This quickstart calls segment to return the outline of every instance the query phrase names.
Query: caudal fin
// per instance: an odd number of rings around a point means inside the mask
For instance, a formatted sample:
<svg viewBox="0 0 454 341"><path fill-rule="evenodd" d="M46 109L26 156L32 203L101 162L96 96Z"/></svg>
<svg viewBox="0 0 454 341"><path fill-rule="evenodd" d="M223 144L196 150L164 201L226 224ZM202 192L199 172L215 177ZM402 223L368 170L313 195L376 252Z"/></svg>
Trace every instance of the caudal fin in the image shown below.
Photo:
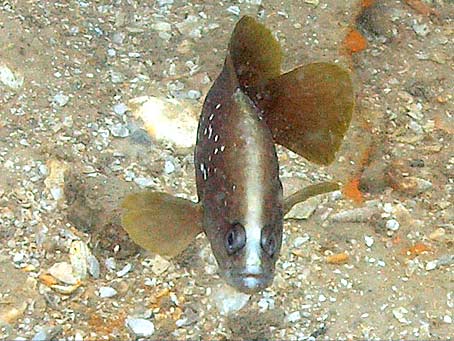
<svg viewBox="0 0 454 341"><path fill-rule="evenodd" d="M306 158L310 161L318 164L327 165L333 161L351 121L354 104L353 88L350 76L347 71L337 65L326 63L312 63L295 69L269 81L256 98L256 102L262 110L267 124L271 130L275 142Z"/></svg>
<svg viewBox="0 0 454 341"><path fill-rule="evenodd" d="M129 195L124 199L122 206L123 210L122 221L123 227L134 242L145 249L158 254L172 257L177 255L187 248L190 243L202 230L202 209L199 205L191 201L164 193L156 192L142 192Z"/></svg>

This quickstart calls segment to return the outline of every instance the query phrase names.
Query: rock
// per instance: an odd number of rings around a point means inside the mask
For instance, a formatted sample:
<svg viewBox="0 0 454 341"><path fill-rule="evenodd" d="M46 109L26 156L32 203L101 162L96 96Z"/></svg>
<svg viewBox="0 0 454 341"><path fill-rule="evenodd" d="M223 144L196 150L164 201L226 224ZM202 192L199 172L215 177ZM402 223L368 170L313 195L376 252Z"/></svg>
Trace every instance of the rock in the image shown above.
<svg viewBox="0 0 454 341"><path fill-rule="evenodd" d="M156 275L160 275L167 271L167 269L173 264L164 258L158 255L156 255L151 262L151 271Z"/></svg>
<svg viewBox="0 0 454 341"><path fill-rule="evenodd" d="M65 95L62 93L57 93L53 98L53 103L61 107L65 106L69 101L69 96Z"/></svg>
<svg viewBox="0 0 454 341"><path fill-rule="evenodd" d="M389 230L393 231L397 231L399 229L400 225L398 221L394 219L388 219L386 223L386 228Z"/></svg>
<svg viewBox="0 0 454 341"><path fill-rule="evenodd" d="M126 113L128 109L128 107L123 103L118 103L114 105L113 108L114 113L120 116Z"/></svg>
<svg viewBox="0 0 454 341"><path fill-rule="evenodd" d="M54 200L59 201L64 201L64 182L65 172L67 171L68 167L66 163L62 161L56 160L49 160L47 163L47 167L49 171L48 177L44 180L44 184L51 194Z"/></svg>
<svg viewBox="0 0 454 341"><path fill-rule="evenodd" d="M296 322L301 319L301 315L299 311L295 311L287 315L285 319L288 322L292 323Z"/></svg>
<svg viewBox="0 0 454 341"><path fill-rule="evenodd" d="M130 132L128 128L124 125L120 123L118 123L109 127L109 129L111 133L114 137L118 137L123 138L128 137L130 134Z"/></svg>
<svg viewBox="0 0 454 341"><path fill-rule="evenodd" d="M58 325L54 327L44 327L31 338L31 341L48 341L56 339L56 338L63 330L64 329L60 326Z"/></svg>
<svg viewBox="0 0 454 341"><path fill-rule="evenodd" d="M89 257L91 256L91 252L88 247L86 243L80 240L76 240L71 243L70 250L70 259L73 270L74 275L78 278L83 280L87 277L88 273L88 267Z"/></svg>
<svg viewBox="0 0 454 341"><path fill-rule="evenodd" d="M61 282L71 285L76 284L78 280L78 278L73 275L73 270L72 265L66 262L58 262L60 263L56 263L50 267L47 271L48 273Z"/></svg>
<svg viewBox="0 0 454 341"><path fill-rule="evenodd" d="M13 72L7 65L0 62L0 82L7 86L13 90L19 90L23 85L24 81L24 77L18 74Z"/></svg>
<svg viewBox="0 0 454 341"><path fill-rule="evenodd" d="M128 264L125 265L121 270L116 272L117 277L122 277L129 273L132 269L132 265L128 263Z"/></svg>
<svg viewBox="0 0 454 341"><path fill-rule="evenodd" d="M240 292L229 286L225 284L222 284L214 290L212 296L213 299L217 308L222 315L229 315L238 311L246 305L249 300L251 296Z"/></svg>
<svg viewBox="0 0 454 341"><path fill-rule="evenodd" d="M309 218L315 211L321 202L322 199L321 196L317 196L310 198L307 200L294 206L287 214L285 218L288 219L298 219L305 220Z"/></svg>
<svg viewBox="0 0 454 341"><path fill-rule="evenodd" d="M387 168L387 164L381 160L375 160L370 163L364 170L362 174L361 174L359 187L362 192L367 192L372 194L379 193L383 192L384 189L389 186L388 180L385 174Z"/></svg>
<svg viewBox="0 0 454 341"><path fill-rule="evenodd" d="M405 316L408 312L408 311L406 308L402 307L398 307L392 310L393 315L400 323L405 324L407 325L411 323L411 322L406 319Z"/></svg>
<svg viewBox="0 0 454 341"><path fill-rule="evenodd" d="M154 324L150 321L145 319L137 318L127 318L126 321L126 326L138 337L149 337L153 335L155 331L155 329Z"/></svg>
<svg viewBox="0 0 454 341"><path fill-rule="evenodd" d="M99 290L99 296L102 298L109 298L114 296L118 293L117 292L114 288L110 287L100 287Z"/></svg>
<svg viewBox="0 0 454 341"><path fill-rule="evenodd" d="M364 236L365 243L367 247L371 247L374 243L374 239L370 236Z"/></svg>
<svg viewBox="0 0 454 341"><path fill-rule="evenodd" d="M193 102L182 100L168 99L156 97L150 97L144 96L133 99L128 103L131 108L134 116L142 119L145 128L153 139L162 142L171 143L180 148L191 148L195 145L196 139L196 134L198 123L198 114L200 111L200 107L196 107Z"/></svg>
<svg viewBox="0 0 454 341"><path fill-rule="evenodd" d="M329 220L333 222L338 222L342 223L351 222L355 223L364 222L368 222L373 215L380 213L380 209L377 207L370 207L366 206L337 213L330 216Z"/></svg>

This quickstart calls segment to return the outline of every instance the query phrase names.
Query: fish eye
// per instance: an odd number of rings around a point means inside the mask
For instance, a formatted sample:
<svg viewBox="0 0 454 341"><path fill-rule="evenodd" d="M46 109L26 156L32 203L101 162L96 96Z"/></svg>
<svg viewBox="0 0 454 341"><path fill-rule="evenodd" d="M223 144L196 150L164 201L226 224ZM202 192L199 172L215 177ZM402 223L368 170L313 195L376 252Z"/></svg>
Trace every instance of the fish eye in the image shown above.
<svg viewBox="0 0 454 341"><path fill-rule="evenodd" d="M231 255L237 252L245 246L246 242L246 235L244 227L239 223L234 223L236 224L233 224L231 229L226 233L224 241L225 243L225 247L228 254Z"/></svg>
<svg viewBox="0 0 454 341"><path fill-rule="evenodd" d="M277 247L277 238L275 232L271 229L273 228L269 227L262 230L262 234L261 243L262 248L271 258L275 255Z"/></svg>

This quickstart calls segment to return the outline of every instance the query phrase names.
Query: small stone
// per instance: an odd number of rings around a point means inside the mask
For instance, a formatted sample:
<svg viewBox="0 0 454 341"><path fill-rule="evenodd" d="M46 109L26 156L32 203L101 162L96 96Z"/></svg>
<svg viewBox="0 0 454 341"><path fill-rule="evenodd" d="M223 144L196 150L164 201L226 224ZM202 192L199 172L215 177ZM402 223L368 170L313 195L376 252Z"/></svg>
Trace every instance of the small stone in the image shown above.
<svg viewBox="0 0 454 341"><path fill-rule="evenodd" d="M126 113L128 109L128 107L123 103L118 103L114 105L113 110L115 113L116 114L120 116Z"/></svg>
<svg viewBox="0 0 454 341"><path fill-rule="evenodd" d="M310 236L306 234L304 236L300 236L294 239L296 240L293 241L293 245L296 249L297 248L301 246L305 243L310 240Z"/></svg>
<svg viewBox="0 0 454 341"><path fill-rule="evenodd" d="M104 263L107 269L111 271L115 271L116 267L116 260L114 258L110 257L106 259Z"/></svg>
<svg viewBox="0 0 454 341"><path fill-rule="evenodd" d="M88 258L92 255L86 243L80 240L75 240L71 243L70 250L70 259L73 271L75 277L79 279L85 279L88 275Z"/></svg>
<svg viewBox="0 0 454 341"><path fill-rule="evenodd" d="M438 228L429 235L429 239L434 240L438 240L445 236L446 232L444 228Z"/></svg>
<svg viewBox="0 0 454 341"><path fill-rule="evenodd" d="M173 162L169 160L166 160L164 166L164 171L166 174L170 174L174 172L175 170L175 166Z"/></svg>
<svg viewBox="0 0 454 341"><path fill-rule="evenodd" d="M155 331L155 329L154 324L150 321L145 319L137 318L127 318L125 322L126 322L126 326L138 337L149 337L153 335Z"/></svg>
<svg viewBox="0 0 454 341"><path fill-rule="evenodd" d="M123 138L128 137L130 134L130 132L128 128L122 124L120 123L118 123L111 126L110 127L110 131L114 137L118 137Z"/></svg>
<svg viewBox="0 0 454 341"><path fill-rule="evenodd" d="M412 27L416 34L422 37L423 37L427 36L430 31L428 25L424 23L423 24L419 24L415 22L412 26Z"/></svg>
<svg viewBox="0 0 454 341"><path fill-rule="evenodd" d="M24 81L24 77L20 75L16 74L9 68L4 64L0 63L0 82L14 90L19 90L23 85Z"/></svg>
<svg viewBox="0 0 454 341"><path fill-rule="evenodd" d="M433 261L428 261L426 264L425 270L430 271L436 269L438 266L438 260L431 260Z"/></svg>
<svg viewBox="0 0 454 341"><path fill-rule="evenodd" d="M160 275L167 271L168 267L169 268L172 263L167 260L164 258L158 255L156 255L152 261L151 266L151 271L156 275Z"/></svg>
<svg viewBox="0 0 454 341"><path fill-rule="evenodd" d="M240 292L229 286L225 284L223 284L214 291L212 296L216 306L221 314L222 315L229 315L240 310L246 305L249 300L251 296Z"/></svg>
<svg viewBox="0 0 454 341"><path fill-rule="evenodd" d="M327 299L325 295L321 294L320 294L318 299L320 303L321 302L325 302Z"/></svg>
<svg viewBox="0 0 454 341"><path fill-rule="evenodd" d="M385 203L383 206L384 213L385 212L391 214L393 211L393 207L391 203Z"/></svg>
<svg viewBox="0 0 454 341"><path fill-rule="evenodd" d="M102 298L109 298L114 296L118 293L117 292L114 288L110 287L100 287L99 290L99 296Z"/></svg>
<svg viewBox="0 0 454 341"><path fill-rule="evenodd" d="M364 236L365 243L367 247L371 247L374 243L374 241L373 237L369 236L365 235L367 236Z"/></svg>
<svg viewBox="0 0 454 341"><path fill-rule="evenodd" d="M452 317L448 315L446 315L443 317L443 321L448 324L451 324L452 322Z"/></svg>
<svg viewBox="0 0 454 341"><path fill-rule="evenodd" d="M309 218L315 211L320 204L321 202L321 196L315 196L301 203L297 204L287 213L286 218L287 219L298 219L305 220Z"/></svg>
<svg viewBox="0 0 454 341"><path fill-rule="evenodd" d="M66 262L59 262L61 263L56 263L51 267L49 268L47 272L58 280L66 284L72 285L76 284L78 280L73 274L73 270L72 265Z"/></svg>
<svg viewBox="0 0 454 341"><path fill-rule="evenodd" d="M189 90L187 93L187 97L192 100L198 100L200 99L202 95L200 91L196 90Z"/></svg>
<svg viewBox="0 0 454 341"><path fill-rule="evenodd" d="M393 231L397 231L399 229L400 225L398 221L394 219L391 219L386 222L386 228L389 230Z"/></svg>
<svg viewBox="0 0 454 341"><path fill-rule="evenodd" d="M237 16L239 16L241 11L239 7L234 5L230 6L227 9L228 12Z"/></svg>
<svg viewBox="0 0 454 341"><path fill-rule="evenodd" d="M319 0L304 0L304 2L313 6L313 7L317 7L319 4Z"/></svg>
<svg viewBox="0 0 454 341"><path fill-rule="evenodd" d="M300 311L296 311L287 315L285 319L288 322L292 323L296 322L301 319L301 316Z"/></svg>
<svg viewBox="0 0 454 341"><path fill-rule="evenodd" d="M138 185L143 188L147 187L151 187L156 183L152 180L154 179L143 177L136 177L135 179L134 177L134 182Z"/></svg>
<svg viewBox="0 0 454 341"><path fill-rule="evenodd" d="M99 278L100 276L100 266L99 262L94 255L93 256L92 254L87 257L87 261L88 271L91 276L95 278Z"/></svg>
<svg viewBox="0 0 454 341"><path fill-rule="evenodd" d="M129 264L127 264L122 268L124 269L122 269L116 273L118 277L122 277L124 276L132 270L132 265L128 263Z"/></svg>
<svg viewBox="0 0 454 341"><path fill-rule="evenodd" d="M124 76L119 72L112 70L110 72L111 81L114 83L120 83L124 81Z"/></svg>
<svg viewBox="0 0 454 341"><path fill-rule="evenodd" d="M62 107L66 105L69 101L69 96L65 95L61 93L57 93L53 98L53 102L59 106Z"/></svg>
<svg viewBox="0 0 454 341"><path fill-rule="evenodd" d="M406 319L405 316L408 312L409 311L405 308L403 307L399 307L392 310L393 315L400 323L405 324L410 324L411 322Z"/></svg>
<svg viewBox="0 0 454 341"><path fill-rule="evenodd" d="M60 334L63 330L64 329L60 326L58 325L54 327L44 327L31 338L31 341L48 341L53 340L58 338L56 336Z"/></svg>
<svg viewBox="0 0 454 341"><path fill-rule="evenodd" d="M154 30L159 31L171 31L171 24L166 22L158 22L154 24L153 23L152 27Z"/></svg>

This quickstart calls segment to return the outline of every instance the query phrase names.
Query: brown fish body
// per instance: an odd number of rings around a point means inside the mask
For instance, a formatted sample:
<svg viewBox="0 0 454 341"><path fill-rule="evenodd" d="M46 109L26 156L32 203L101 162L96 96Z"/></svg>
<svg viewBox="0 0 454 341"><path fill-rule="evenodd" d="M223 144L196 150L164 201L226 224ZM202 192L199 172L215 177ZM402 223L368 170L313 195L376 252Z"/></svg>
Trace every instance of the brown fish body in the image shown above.
<svg viewBox="0 0 454 341"><path fill-rule="evenodd" d="M281 245L283 221L282 204L282 187L279 177L279 167L273 139L270 130L261 116L261 112L240 87L230 58L227 57L223 70L207 96L199 122L195 152L195 162L197 189L200 202L204 209L203 220L203 227L219 265L221 273L228 283L245 292L256 291L269 285L273 277L275 263Z"/></svg>
<svg viewBox="0 0 454 341"><path fill-rule="evenodd" d="M162 255L175 256L185 249L200 232L206 233L224 279L240 291L251 293L259 291L270 285L274 276L275 266L281 246L284 214L295 204L315 195L335 190L339 186L334 183L316 184L303 189L283 200L275 142L315 163L326 165L332 162L348 127L353 109L353 90L349 74L337 65L326 63L315 63L302 66L284 74L280 70L282 55L279 45L267 28L246 15L236 25L231 38L223 69L206 96L199 122L194 157L198 203L157 192L134 193L126 197L123 203L124 212L122 222L130 237L143 248Z"/></svg>

